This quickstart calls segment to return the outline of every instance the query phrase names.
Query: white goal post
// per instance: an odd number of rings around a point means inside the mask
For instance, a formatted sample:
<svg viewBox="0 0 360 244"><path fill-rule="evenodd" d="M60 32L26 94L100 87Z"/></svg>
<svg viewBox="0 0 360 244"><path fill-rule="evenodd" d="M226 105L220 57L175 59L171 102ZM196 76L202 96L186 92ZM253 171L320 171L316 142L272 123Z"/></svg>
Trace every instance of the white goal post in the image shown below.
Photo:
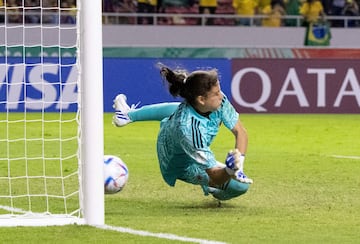
<svg viewBox="0 0 360 244"><path fill-rule="evenodd" d="M4 0L4 6L0 6L0 226L42 226L76 224L83 224L99 226L104 225L104 195L103 166L104 145L103 134L103 88L102 25L102 0L85 0L69 1L58 0L50 1L41 0L38 4L28 4L32 1L21 1L23 5L15 6Z"/></svg>

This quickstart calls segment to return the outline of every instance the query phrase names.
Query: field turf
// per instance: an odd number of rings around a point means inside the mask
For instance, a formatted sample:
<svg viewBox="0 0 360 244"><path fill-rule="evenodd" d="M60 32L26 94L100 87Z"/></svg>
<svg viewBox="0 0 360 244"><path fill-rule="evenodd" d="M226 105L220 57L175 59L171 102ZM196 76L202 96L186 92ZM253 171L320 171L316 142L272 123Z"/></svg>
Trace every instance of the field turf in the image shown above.
<svg viewBox="0 0 360 244"><path fill-rule="evenodd" d="M134 230L133 234L101 229L87 226L37 227L10 227L0 228L0 243L165 243L185 243L178 240L164 239L160 233L182 237L211 241L230 243L347 243L359 243L360 228L360 115L318 115L306 114L288 115L242 114L241 118L248 132L249 144L245 164L245 173L255 181L248 192L239 198L219 203L210 196L204 196L200 187L179 182L174 188L165 185L160 174L156 154L156 138L159 126L159 122L142 122L134 123L122 128L113 127L111 123L111 114L104 114L105 153L120 156L126 163L130 172L128 184L121 193L105 196L105 223L110 226L127 228ZM228 150L234 147L233 136L223 126L212 147L219 161L223 161ZM136 234L138 230L156 234L153 236L144 236Z"/></svg>

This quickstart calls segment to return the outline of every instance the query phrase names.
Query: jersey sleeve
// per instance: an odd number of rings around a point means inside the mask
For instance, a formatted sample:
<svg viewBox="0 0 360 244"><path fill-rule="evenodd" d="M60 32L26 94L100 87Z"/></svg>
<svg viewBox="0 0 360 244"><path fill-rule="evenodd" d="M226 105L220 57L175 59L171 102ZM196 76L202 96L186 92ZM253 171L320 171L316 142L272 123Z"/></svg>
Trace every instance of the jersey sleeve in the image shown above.
<svg viewBox="0 0 360 244"><path fill-rule="evenodd" d="M225 95L224 96L223 100L220 112L221 110L222 121L225 126L229 129L232 130L238 121L239 117L239 114L238 114L233 106Z"/></svg>

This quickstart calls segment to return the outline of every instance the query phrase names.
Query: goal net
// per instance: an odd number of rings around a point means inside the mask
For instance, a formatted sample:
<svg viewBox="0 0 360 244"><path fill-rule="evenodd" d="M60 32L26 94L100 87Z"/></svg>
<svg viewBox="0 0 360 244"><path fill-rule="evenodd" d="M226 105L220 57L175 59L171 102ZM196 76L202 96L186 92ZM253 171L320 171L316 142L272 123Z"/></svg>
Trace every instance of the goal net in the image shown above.
<svg viewBox="0 0 360 244"><path fill-rule="evenodd" d="M76 223L81 224L85 223L101 224L102 220L86 221L86 189L84 188L87 168L83 161L92 156L86 156L86 147L81 148L84 138L92 139L86 135L88 129L83 129L83 120L87 113L81 102L85 98L86 85L81 83L87 70L82 64L81 44L87 45L81 38L82 13L80 1L60 0L17 1L3 0L4 5L0 7L0 226L36 225L59 225ZM97 160L102 152L101 147L95 156ZM93 179L98 183L102 180ZM100 188L95 186L95 190Z"/></svg>

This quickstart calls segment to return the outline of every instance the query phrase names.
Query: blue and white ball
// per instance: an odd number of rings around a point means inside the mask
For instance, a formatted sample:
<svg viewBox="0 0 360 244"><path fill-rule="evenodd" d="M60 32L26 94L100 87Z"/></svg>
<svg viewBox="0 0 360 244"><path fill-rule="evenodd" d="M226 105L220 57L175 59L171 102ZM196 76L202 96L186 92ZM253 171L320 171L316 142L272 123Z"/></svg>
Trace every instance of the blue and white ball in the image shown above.
<svg viewBox="0 0 360 244"><path fill-rule="evenodd" d="M104 189L106 194L113 194L119 192L124 189L125 186L128 180L129 175L129 171L126 165L119 157L111 155L104 155Z"/></svg>

